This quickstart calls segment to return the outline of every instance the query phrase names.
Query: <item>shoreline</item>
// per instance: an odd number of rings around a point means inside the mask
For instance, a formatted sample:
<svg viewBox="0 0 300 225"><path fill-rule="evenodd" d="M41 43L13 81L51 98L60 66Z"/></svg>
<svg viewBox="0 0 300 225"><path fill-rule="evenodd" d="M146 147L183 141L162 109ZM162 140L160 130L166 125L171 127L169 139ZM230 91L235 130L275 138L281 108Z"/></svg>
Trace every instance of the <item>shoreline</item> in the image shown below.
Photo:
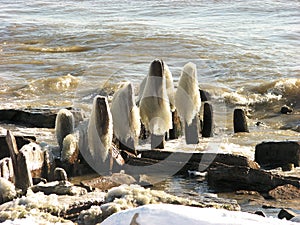
<svg viewBox="0 0 300 225"><path fill-rule="evenodd" d="M242 209L246 209L249 205L251 209L252 207L250 206L256 205L256 209L271 208L271 209L274 207L278 209L277 211L281 210L279 208L292 208L295 206L295 203L291 201L291 204L287 203L286 204L282 204L282 207L281 207L280 203L281 201L279 199L279 203L274 204L271 202L275 200L271 200L260 194L254 194L254 195L254 199L252 194L249 194L249 191L245 191L245 193L243 193L244 190L239 190L242 191L243 192L234 191L229 192L225 193L224 190L220 192L216 191L213 187L208 186L212 192L218 194L216 195L222 197L219 199L235 199L235 201L241 205L243 205ZM176 155L180 156L180 154L183 154L188 150L184 148L180 151L177 146L183 145L179 138L179 142L178 140L173 140L169 143L167 144L174 145L175 143L175 149L173 146L172 150L178 150L174 152L168 152L168 147L166 147L166 149L160 151L156 150L147 151L148 150L144 151L139 150L138 153L139 154L141 158L140 159L136 159L133 157L129 157L129 161L133 159L134 160L138 160L137 162L142 163L141 159L145 158L150 157L151 160L155 160L154 161L150 162L155 164L156 159L156 163L160 161L158 160L162 160L167 157L168 153L174 156ZM254 157L253 158L248 156L248 157L243 156L237 152L236 152L232 155L228 152L224 152L224 155L228 155L231 160L233 160L232 165L241 165L243 164L239 164L244 160L245 163L244 166L249 166L257 169L254 164L248 163L252 161ZM189 154L190 152L190 157L195 158L195 156L200 153L201 154L216 154L214 153L205 153L204 149L200 147L200 149L198 149L194 147L190 147ZM275 170L272 172L275 172L282 176L287 174L291 175L293 173L291 172L284 172L279 170ZM84 180L83 179L84 176L79 176L79 179L76 184L74 181L75 186L80 186ZM34 129L36 134L37 133L41 133L40 134L44 132L44 128L27 128L30 129ZM204 194L197 193L191 194L193 193L187 193L185 197L189 199L189 196L194 195L199 197L203 195ZM185 174L184 176L183 174L183 179L187 180L192 178L187 175L189 174ZM43 137L37 137L40 135L37 135L36 138L40 144L40 142L42 142ZM149 185L153 187L151 189L155 190L155 186L151 185L151 181L150 183L145 182L147 183L142 183L145 185ZM300 173L297 172L299 168L295 168L297 169L294 169L294 173L300 177ZM19 128L17 127L26 128L26 126L22 126L16 125L17 131ZM234 161L234 158L238 159L239 158L244 159L241 161ZM48 132L53 132L50 127L47 131ZM296 209L293 211L299 212L297 207L294 207ZM90 176L94 177L95 176L97 180L97 175L95 174ZM249 204L244 204L245 201L249 201ZM223 163L229 160L223 159ZM205 183L207 180L206 176L204 179ZM196 164L196 169L200 167ZM70 177L70 181L72 181L73 177ZM91 184L89 188L94 188ZM255 201L255 196L259 198ZM20 136L24 135L21 131ZM84 185L85 188L89 185ZM149 145L142 145L144 147ZM12 125L8 125L9 128ZM210 192L206 194L211 194L211 192ZM239 199L240 196L244 196L242 197ZM153 151L156 153L154 155ZM199 184L201 187L201 182ZM193 154L196 154L194 157ZM116 167L119 168L123 168L121 167ZM128 160L127 158L127 162L128 164ZM91 181L90 179L89 177L89 181ZM51 140L54 142L56 141ZM198 145L201 146L201 144ZM184 170L187 171L187 169ZM41 131L43 132L38 132ZM201 157L200 160L201 162ZM199 159L198 162L199 164ZM126 168L125 171L126 173ZM208 201L210 200L205 200ZM274 213L273 214L275 217Z"/></svg>

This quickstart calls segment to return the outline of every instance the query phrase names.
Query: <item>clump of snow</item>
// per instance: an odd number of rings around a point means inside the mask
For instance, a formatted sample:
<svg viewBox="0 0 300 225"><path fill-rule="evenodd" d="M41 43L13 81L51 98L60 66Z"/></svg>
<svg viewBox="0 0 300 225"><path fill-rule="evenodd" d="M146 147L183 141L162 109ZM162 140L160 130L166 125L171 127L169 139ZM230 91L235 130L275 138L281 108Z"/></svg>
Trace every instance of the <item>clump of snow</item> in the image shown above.
<svg viewBox="0 0 300 225"><path fill-rule="evenodd" d="M11 200L16 197L16 192L15 187L11 182L4 178L0 177L0 204Z"/></svg>
<svg viewBox="0 0 300 225"><path fill-rule="evenodd" d="M63 219L53 216L49 213L58 214L65 208L63 204L59 203L57 196L53 194L51 195L46 195L41 192L34 193L28 189L27 195L20 198L15 199L5 208L0 210L0 221L8 220L12 220L19 219L32 216L36 218L36 222L38 219L55 222L59 222L63 221Z"/></svg>
<svg viewBox="0 0 300 225"><path fill-rule="evenodd" d="M91 192L81 196L79 199L78 196L72 196L58 195L54 194L46 195L42 192L33 193L29 188L26 195L4 204L0 205L0 222L6 221L4 224L70 224L74 224L70 220L66 220L58 215L63 215L73 206L78 204L81 205L79 201L86 202L88 201L103 202L105 193L98 191ZM101 210L93 206L89 212L84 213L86 221L91 221L96 218L98 214L100 215Z"/></svg>
<svg viewBox="0 0 300 225"><path fill-rule="evenodd" d="M0 224L3 225L18 225L23 224L38 225L42 225L40 224L47 225L53 225L53 224L57 225L61 224L66 225L74 225L74 223L70 221L66 221L62 219L59 220L59 221L56 219L52 220L50 215L49 213L46 217L42 218L42 215L39 215L39 217L29 216L25 218L12 220L7 220L4 222ZM52 216L54 218L58 218L53 216Z"/></svg>
<svg viewBox="0 0 300 225"><path fill-rule="evenodd" d="M121 205L125 204L123 203L125 202L119 203L114 203L110 202L108 203L102 204L100 207L102 211L102 218L103 220L107 218L108 217L113 214L121 211L122 209L121 210Z"/></svg>
<svg viewBox="0 0 300 225"><path fill-rule="evenodd" d="M163 225L167 224L178 225L186 224L193 225L265 225L289 225L296 224L285 220L280 220L276 218L264 217L257 215L243 212L229 211L224 209L206 208L200 208L180 205L160 204L155 204L153 205L147 205L132 209L127 210L114 214L102 222L101 225L126 225L130 224L149 225L159 224Z"/></svg>
<svg viewBox="0 0 300 225"><path fill-rule="evenodd" d="M166 203L173 204L191 205L201 207L205 206L201 203L184 198L179 197L168 194L163 191L152 190L144 188L138 185L120 185L122 186L112 188L108 192L106 196L106 202L112 202L120 205L120 209L126 209L135 207L148 204Z"/></svg>
<svg viewBox="0 0 300 225"><path fill-rule="evenodd" d="M78 222L81 224L89 225L93 225L102 221L102 212L100 207L98 206L91 206L91 208L86 210L81 211L80 215L78 217Z"/></svg>
<svg viewBox="0 0 300 225"><path fill-rule="evenodd" d="M45 194L41 192L34 193L28 189L27 194L27 195L15 200L14 203L15 206L19 205L22 206L26 207L28 209L43 209L48 212L59 214L60 211L64 210L66 206L65 206L58 201L58 196L55 194L45 195Z"/></svg>

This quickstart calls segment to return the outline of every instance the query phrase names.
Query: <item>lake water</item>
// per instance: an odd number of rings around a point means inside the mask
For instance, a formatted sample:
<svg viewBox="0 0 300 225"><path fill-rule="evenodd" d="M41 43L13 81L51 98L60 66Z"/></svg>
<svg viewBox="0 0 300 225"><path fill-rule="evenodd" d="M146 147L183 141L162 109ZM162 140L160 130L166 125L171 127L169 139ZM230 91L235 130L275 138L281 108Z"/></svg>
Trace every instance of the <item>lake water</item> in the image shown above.
<svg viewBox="0 0 300 225"><path fill-rule="evenodd" d="M183 66L190 61L197 65L198 77L200 88L208 91L212 96L211 102L214 108L217 142L222 142L252 147L260 141L269 140L299 140L300 122L300 25L300 2L296 0L214 1L106 1L86 0L78 1L64 0L56 2L44 0L26 1L10 1L2 0L1 4L0 21L0 100L1 108L42 107L60 107L73 106L82 108L89 114L93 98L97 93L112 95L121 81L129 81L133 83L137 94L139 85L148 72L151 61L157 58L163 59L169 66L176 86ZM232 135L232 113L235 106L245 107L248 111L250 135ZM279 113L281 106L287 104L294 109L293 115L283 115ZM258 121L263 122L262 126L255 126Z"/></svg>

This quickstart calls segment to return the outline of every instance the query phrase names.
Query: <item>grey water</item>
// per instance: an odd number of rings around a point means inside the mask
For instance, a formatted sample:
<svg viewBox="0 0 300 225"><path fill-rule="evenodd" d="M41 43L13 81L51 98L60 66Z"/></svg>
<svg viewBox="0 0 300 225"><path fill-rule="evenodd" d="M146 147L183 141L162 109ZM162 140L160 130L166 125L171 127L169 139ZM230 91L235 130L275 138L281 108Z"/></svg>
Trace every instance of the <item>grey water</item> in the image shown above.
<svg viewBox="0 0 300 225"><path fill-rule="evenodd" d="M0 16L0 99L1 108L79 107L89 113L93 97L98 93L112 96L121 81L131 81L138 95L139 85L148 72L151 61L157 58L163 59L169 66L176 86L183 66L190 61L196 64L198 73L199 87L210 92L215 115L216 133L229 135L230 142L239 145L245 143L252 146L261 141L269 139L279 140L283 139L298 140L300 128L300 70L299 66L300 56L300 2L296 0L237 0L203 1L199 0L177 1L171 0L149 1L140 1L64 0L59 2L44 0L27 1L23 0L13 1L2 0ZM256 133L249 138L232 137L232 112L235 106L247 107L250 129ZM281 106L286 104L294 109L293 115L283 116L279 113ZM262 122L263 126L254 126L258 122Z"/></svg>

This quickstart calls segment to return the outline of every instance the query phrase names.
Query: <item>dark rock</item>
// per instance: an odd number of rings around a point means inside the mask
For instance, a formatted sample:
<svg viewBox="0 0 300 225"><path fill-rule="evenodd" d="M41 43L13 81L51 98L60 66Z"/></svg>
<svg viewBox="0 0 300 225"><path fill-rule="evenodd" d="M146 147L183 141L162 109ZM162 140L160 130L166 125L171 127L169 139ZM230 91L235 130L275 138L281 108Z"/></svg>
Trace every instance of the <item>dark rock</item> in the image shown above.
<svg viewBox="0 0 300 225"><path fill-rule="evenodd" d="M258 121L254 124L257 126L265 125L264 124L264 123L260 121Z"/></svg>
<svg viewBox="0 0 300 225"><path fill-rule="evenodd" d="M300 146L299 142L289 141L285 141L281 142L263 142L255 146L255 161L257 162L263 167L272 169L292 163L296 166L300 166Z"/></svg>
<svg viewBox="0 0 300 225"><path fill-rule="evenodd" d="M5 139L7 137L5 136L0 136L0 159L11 156L10 155L9 153L9 149ZM36 137L32 136L15 136L16 141L18 149L20 149L24 146L22 145L28 144L33 141L36 141Z"/></svg>
<svg viewBox="0 0 300 225"><path fill-rule="evenodd" d="M99 190L106 191L113 187L116 187L122 184L126 184L128 185L137 183L135 179L131 176L127 174L121 173L114 173L110 176L101 176L94 178L90 180L81 181L81 185L89 187L93 189L94 188L101 189Z"/></svg>
<svg viewBox="0 0 300 225"><path fill-rule="evenodd" d="M240 189L249 190L254 190L260 192L267 192L276 187L281 185L290 184L300 188L300 177L289 177L276 174L263 170L253 169L249 167L243 166L231 166L222 164L218 164L214 167L211 167L208 171L208 184L212 187L217 190L223 191L232 190L242 190Z"/></svg>
<svg viewBox="0 0 300 225"><path fill-rule="evenodd" d="M153 184L150 183L146 181L142 181L138 182L138 184L139 185L145 188L149 188L153 187Z"/></svg>
<svg viewBox="0 0 300 225"><path fill-rule="evenodd" d="M255 211L254 214L261 215L259 216L266 217L266 214L262 211Z"/></svg>
<svg viewBox="0 0 300 225"><path fill-rule="evenodd" d="M203 120L203 126L202 133L202 137L212 137L213 135L213 128L214 124L213 117L213 110L211 104L208 103L204 103Z"/></svg>
<svg viewBox="0 0 300 225"><path fill-rule="evenodd" d="M131 176L127 174L123 173L113 173L110 177L112 181L121 185L122 184L126 184L128 185L137 183L137 181Z"/></svg>
<svg viewBox="0 0 300 225"><path fill-rule="evenodd" d="M234 133L243 132L249 132L247 121L246 114L245 116L245 111L242 109L238 108L234 110Z"/></svg>
<svg viewBox="0 0 300 225"><path fill-rule="evenodd" d="M293 171L294 169L294 164L293 163L289 163L281 166L283 172L284 171Z"/></svg>
<svg viewBox="0 0 300 225"><path fill-rule="evenodd" d="M94 189L96 188L102 191L106 191L113 187L115 187L121 185L111 180L112 179L108 176L99 176L99 177L88 180L81 181L80 183L82 186L89 187L92 189Z"/></svg>
<svg viewBox="0 0 300 225"><path fill-rule="evenodd" d="M160 151L140 151L137 153L142 155L140 159L149 159L156 160L161 161L159 160L164 160L170 156L171 154L173 157L174 161L177 160L175 161L181 162L181 158L182 159L186 158L185 154L186 155L190 156L188 163L194 163L198 164L200 163L206 166L210 166L208 165L215 166L212 164L216 163L220 163L228 165L246 166L254 169L258 169L259 165L255 162L251 160L244 156L237 155L231 154L226 154L204 153L190 153L182 152ZM199 168L198 166L197 169L189 169L192 170L198 170ZM186 174L187 172L189 170L186 170ZM200 170L198 171L202 171L204 170Z"/></svg>
<svg viewBox="0 0 300 225"><path fill-rule="evenodd" d="M28 108L30 109L4 109L0 110L0 122L21 125L28 127L47 128L53 128L55 127L55 123L57 112L58 114L59 109L34 109ZM75 119L75 124L77 124L84 119L84 115L82 111L78 109L68 108L73 114Z"/></svg>
<svg viewBox="0 0 300 225"><path fill-rule="evenodd" d="M299 198L300 200L300 190L298 186L298 188L290 184L285 184L287 185L279 186L269 191L269 196L277 200L278 199L295 199Z"/></svg>
<svg viewBox="0 0 300 225"><path fill-rule="evenodd" d="M138 154L142 156L140 158L127 156L126 163L123 168L127 173L132 175L143 174L157 174L168 173L168 171L172 171L172 174L188 175L188 170L195 171L205 171L209 168L215 166L216 163L221 163L231 165L236 165L245 166L256 169L260 166L255 162L245 157L231 154L198 153L178 152L162 151L156 150L154 151L139 151Z"/></svg>
<svg viewBox="0 0 300 225"><path fill-rule="evenodd" d="M298 215L294 212L288 209L281 209L278 215L279 220L280 219L284 219L285 218L287 220L289 220Z"/></svg>
<svg viewBox="0 0 300 225"><path fill-rule="evenodd" d="M267 209L275 209L276 207L272 205L268 204L264 204L263 203L262 208Z"/></svg>
<svg viewBox="0 0 300 225"><path fill-rule="evenodd" d="M47 180L45 178L35 177L37 178L32 178L33 182L33 185L36 185L40 183L45 183L43 184L47 183Z"/></svg>
<svg viewBox="0 0 300 225"><path fill-rule="evenodd" d="M288 114L293 112L293 109L290 107L286 105L282 106L280 113L281 112L283 114Z"/></svg>

